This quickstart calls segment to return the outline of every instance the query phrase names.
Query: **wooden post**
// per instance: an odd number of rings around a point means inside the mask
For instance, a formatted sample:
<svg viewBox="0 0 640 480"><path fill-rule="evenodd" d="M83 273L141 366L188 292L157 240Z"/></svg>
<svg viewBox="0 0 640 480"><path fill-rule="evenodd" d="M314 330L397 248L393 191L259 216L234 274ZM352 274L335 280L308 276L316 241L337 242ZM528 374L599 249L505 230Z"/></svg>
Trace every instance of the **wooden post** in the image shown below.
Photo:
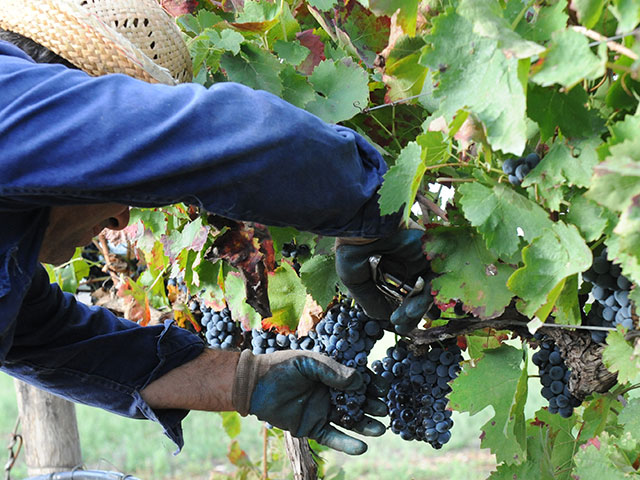
<svg viewBox="0 0 640 480"><path fill-rule="evenodd" d="M295 480L317 480L318 476L318 467L312 453L306 438L297 438L292 436L289 432L285 431L284 436L286 453L291 463Z"/></svg>
<svg viewBox="0 0 640 480"><path fill-rule="evenodd" d="M17 380L14 381L17 398L18 408L21 421L21 429L24 441L25 459L29 476L34 476L70 470L80 465L82 461L75 409L75 404Z"/></svg>

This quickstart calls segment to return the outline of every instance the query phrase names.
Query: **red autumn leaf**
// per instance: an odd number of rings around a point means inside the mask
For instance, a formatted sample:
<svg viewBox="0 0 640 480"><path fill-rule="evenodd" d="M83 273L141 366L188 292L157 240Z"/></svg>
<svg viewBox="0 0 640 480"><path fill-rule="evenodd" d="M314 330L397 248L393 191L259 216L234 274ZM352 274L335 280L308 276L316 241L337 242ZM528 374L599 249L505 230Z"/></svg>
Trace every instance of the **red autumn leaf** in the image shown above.
<svg viewBox="0 0 640 480"><path fill-rule="evenodd" d="M229 451L227 456L232 464L241 467L248 467L253 466L248 456L245 451L241 449L237 440L233 440L229 446Z"/></svg>
<svg viewBox="0 0 640 480"><path fill-rule="evenodd" d="M175 17L186 14L194 12L198 5L198 0L160 0L161 6L171 15Z"/></svg>
<svg viewBox="0 0 640 480"><path fill-rule="evenodd" d="M301 45L309 49L310 52L306 59L299 65L298 70L306 75L310 75L318 64L326 58L324 54L324 44L319 36L315 35L312 29L309 29L302 32L297 32L296 37Z"/></svg>
<svg viewBox="0 0 640 480"><path fill-rule="evenodd" d="M274 270L276 266L273 242L266 227L259 224L236 222L230 225L227 231L215 240L211 254L207 256L207 260L223 259L240 271L245 285L246 301L263 317L270 317L271 313L269 305L267 272Z"/></svg>

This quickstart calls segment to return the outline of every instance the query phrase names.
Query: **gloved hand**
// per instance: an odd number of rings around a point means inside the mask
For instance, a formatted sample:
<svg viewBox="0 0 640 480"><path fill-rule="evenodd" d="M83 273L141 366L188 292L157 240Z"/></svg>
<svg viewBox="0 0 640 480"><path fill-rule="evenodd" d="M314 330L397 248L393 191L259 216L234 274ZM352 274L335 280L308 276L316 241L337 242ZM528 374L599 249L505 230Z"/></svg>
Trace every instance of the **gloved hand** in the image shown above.
<svg viewBox="0 0 640 480"><path fill-rule="evenodd" d="M346 239L338 239L336 243L336 269L339 276L351 294L364 310L367 315L375 319L390 319L397 333L406 334L415 328L433 303L433 299L430 293L431 287L430 283L434 275L430 269L430 265L423 251L422 240L423 231L416 229L398 230L394 235L368 242ZM398 308L376 287L369 259L375 255L381 255L380 266L384 271L413 286L420 275L425 282L423 290L406 297Z"/></svg>
<svg viewBox="0 0 640 480"><path fill-rule="evenodd" d="M359 389L363 384L362 376L354 369L347 367L320 353L297 351L283 351L254 356L250 350L243 350L237 366L232 393L233 406L242 415L252 414L277 427L289 431L294 437L307 437L332 448L353 455L363 454L368 447L365 443L336 429L330 423L337 421L337 413L333 411L330 399L330 387L346 391ZM382 423L366 415L363 420L353 427L353 431L366 436L381 436L386 428ZM371 398L364 407L364 412L375 415L386 415L386 404Z"/></svg>

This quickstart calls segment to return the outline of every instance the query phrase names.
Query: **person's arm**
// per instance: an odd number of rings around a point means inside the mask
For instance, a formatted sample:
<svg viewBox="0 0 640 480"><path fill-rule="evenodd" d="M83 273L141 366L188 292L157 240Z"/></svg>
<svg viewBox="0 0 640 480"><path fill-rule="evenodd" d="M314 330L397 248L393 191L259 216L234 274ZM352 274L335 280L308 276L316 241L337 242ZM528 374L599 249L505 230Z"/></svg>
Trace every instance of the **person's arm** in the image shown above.
<svg viewBox="0 0 640 480"><path fill-rule="evenodd" d="M0 149L3 153L3 168L0 172L0 196L14 201L17 205L111 202L142 206L159 206L181 201L196 204L211 212L235 219L277 226L289 226L326 235L381 237L397 229L398 217L380 217L376 195L387 167L380 154L361 136L348 128L329 124L271 94L230 82L217 84L208 89L194 83L173 87L149 84L121 75L111 75L95 78L60 65L35 64L0 42Z"/></svg>
<svg viewBox="0 0 640 480"><path fill-rule="evenodd" d="M154 408L147 403L140 393L144 388L181 366L201 356L206 348L199 337L170 323L144 327L116 316L106 309L86 306L77 302L73 296L62 292L56 284L50 284L46 271L40 266L37 270L18 316L13 322L6 318L0 319L2 325L8 324L2 337L2 346L10 348L1 361L1 370L24 381L73 401L90 405L131 418L145 418L159 423L170 438L181 448L183 444L181 422L188 412L187 407L169 408Z"/></svg>
<svg viewBox="0 0 640 480"><path fill-rule="evenodd" d="M206 349L198 357L168 372L145 387L141 392L142 397L153 409L180 409L210 411L230 411L235 410L232 402L232 388L240 352L236 352L210 349Z"/></svg>

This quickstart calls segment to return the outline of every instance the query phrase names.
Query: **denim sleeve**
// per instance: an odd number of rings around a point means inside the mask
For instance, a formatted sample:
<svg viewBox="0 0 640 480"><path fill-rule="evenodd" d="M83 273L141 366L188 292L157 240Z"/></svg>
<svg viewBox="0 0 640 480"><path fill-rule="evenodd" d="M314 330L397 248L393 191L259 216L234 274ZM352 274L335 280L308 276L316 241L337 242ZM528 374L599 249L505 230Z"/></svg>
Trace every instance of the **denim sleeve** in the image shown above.
<svg viewBox="0 0 640 480"><path fill-rule="evenodd" d="M10 55L0 42L0 148L4 162L0 174L0 197L21 204L53 205L66 203L115 202L139 206L158 206L178 202L192 203L220 216L278 226L288 226L325 235L376 237L392 233L397 228L398 216L381 216L376 197L387 167L379 152L358 133L343 126L331 125L269 93L229 82L206 88L196 84L169 86L148 84L123 75L111 75L95 78L60 65L35 64L24 58Z"/></svg>
<svg viewBox="0 0 640 480"><path fill-rule="evenodd" d="M131 418L144 418L160 423L166 433L180 449L183 445L181 421L189 411L173 409L151 409L139 393L146 385L173 369L197 357L205 348L199 337L172 324L143 327L114 315L106 309L86 306L77 302L72 295L64 293L54 284L50 284L45 270L39 266L16 323L12 346L1 368L6 373L72 401L94 406Z"/></svg>

